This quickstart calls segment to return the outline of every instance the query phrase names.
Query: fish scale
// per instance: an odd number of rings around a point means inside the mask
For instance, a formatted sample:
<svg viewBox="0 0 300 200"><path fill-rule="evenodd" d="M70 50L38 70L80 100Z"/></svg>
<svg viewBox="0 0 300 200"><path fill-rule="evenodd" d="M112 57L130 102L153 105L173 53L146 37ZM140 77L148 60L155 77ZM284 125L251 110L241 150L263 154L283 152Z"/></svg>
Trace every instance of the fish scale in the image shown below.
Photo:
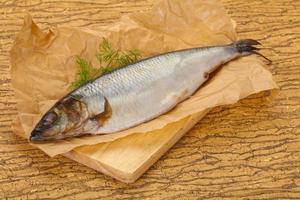
<svg viewBox="0 0 300 200"><path fill-rule="evenodd" d="M95 87L100 87L101 92L107 99L112 109L112 116L98 130L99 133L110 133L122 130L152 119L159 115L168 111L181 101L192 95L195 91L206 79L203 74L211 70L211 66L214 66L222 61L230 59L237 55L232 53L224 54L224 48L214 48L204 51L201 49L195 49L176 52L151 58L147 60L142 64L140 63L131 65L129 70L124 68L115 72L114 76L119 78L113 78L106 82L106 78L100 79L95 83ZM211 57L218 57L221 59L208 59ZM114 85L114 93L109 85Z"/></svg>
<svg viewBox="0 0 300 200"><path fill-rule="evenodd" d="M148 121L169 111L182 101L190 97L208 78L208 74L216 69L223 64L232 60L238 57L254 54L264 56L257 52L257 48L252 45L259 45L257 41L249 39L235 42L229 45L188 49L166 53L142 60L136 63L130 64L108 74L99 77L75 90L56 103L42 118L33 131L31 135L31 140L34 141L63 139L69 137L74 137L86 134L108 134L124 130ZM83 115L79 113L88 113L88 115ZM64 112L69 109L67 113Z"/></svg>

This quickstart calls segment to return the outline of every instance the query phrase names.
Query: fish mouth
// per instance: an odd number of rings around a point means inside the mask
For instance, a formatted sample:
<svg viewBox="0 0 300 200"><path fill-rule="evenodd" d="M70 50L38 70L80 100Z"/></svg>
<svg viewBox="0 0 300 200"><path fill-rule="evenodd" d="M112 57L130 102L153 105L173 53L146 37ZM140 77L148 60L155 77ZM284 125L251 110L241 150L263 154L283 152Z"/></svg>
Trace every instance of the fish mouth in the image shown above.
<svg viewBox="0 0 300 200"><path fill-rule="evenodd" d="M41 136L42 132L35 129L36 130L33 130L30 137L30 141L34 141L32 142L37 141L43 140L43 137Z"/></svg>
<svg viewBox="0 0 300 200"><path fill-rule="evenodd" d="M35 143L43 143L52 142L57 141L55 142L61 141L72 138L73 137L81 137L89 135L91 135L90 133L86 133L82 134L81 132L75 132L74 134L70 135L65 135L47 136L48 137L42 136L42 131L35 130L33 131L32 132L30 138L29 137L30 142Z"/></svg>
<svg viewBox="0 0 300 200"><path fill-rule="evenodd" d="M58 136L53 136L51 137L47 136L49 137L42 136L42 132L38 130L33 130L35 131L32 131L30 138L29 137L30 142L35 143L40 143L52 141L64 139L64 137L62 135Z"/></svg>
<svg viewBox="0 0 300 200"><path fill-rule="evenodd" d="M35 143L42 143L52 141L58 140L55 138L45 138L37 136L30 136L30 142Z"/></svg>

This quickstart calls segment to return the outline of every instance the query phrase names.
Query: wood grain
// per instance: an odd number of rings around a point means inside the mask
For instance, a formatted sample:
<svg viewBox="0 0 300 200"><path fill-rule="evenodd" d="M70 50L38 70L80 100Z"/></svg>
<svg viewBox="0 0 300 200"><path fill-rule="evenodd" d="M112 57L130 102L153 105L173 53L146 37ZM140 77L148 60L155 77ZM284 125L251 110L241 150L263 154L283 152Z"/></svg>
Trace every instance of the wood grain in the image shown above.
<svg viewBox="0 0 300 200"><path fill-rule="evenodd" d="M93 145L78 147L71 151L64 154L63 155L69 158L101 172L125 183L133 183L162 156L199 121L210 111L208 109L201 112L185 118L176 122L170 124L161 129L145 133L138 133L110 142Z"/></svg>
<svg viewBox="0 0 300 200"><path fill-rule="evenodd" d="M237 21L238 27L238 33L241 38L250 38L259 39L266 46L272 48L264 53L273 61L273 65L269 66L280 89L279 94L271 102L268 96L261 94L250 97L235 105L214 109L184 137L141 178L133 184L124 184L61 156L49 159L44 153L28 145L27 141L13 135L9 125L16 114L14 95L10 86L9 63L8 53L15 35L22 25L23 11L29 11L40 25L45 28L51 25L60 25L90 27L109 24L118 19L121 14L150 8L153 0L117 0L111 1L105 0L80 2L71 0L43 0L20 1L0 0L0 132L0 198L17 199L34 199L38 198L67 199L72 198L79 199L130 199L134 198L157 199L191 199L214 198L235 199L239 198L252 199L300 199L300 193L300 71L300 1L294 0L255 0L251 1L233 0L221 0L231 17Z"/></svg>

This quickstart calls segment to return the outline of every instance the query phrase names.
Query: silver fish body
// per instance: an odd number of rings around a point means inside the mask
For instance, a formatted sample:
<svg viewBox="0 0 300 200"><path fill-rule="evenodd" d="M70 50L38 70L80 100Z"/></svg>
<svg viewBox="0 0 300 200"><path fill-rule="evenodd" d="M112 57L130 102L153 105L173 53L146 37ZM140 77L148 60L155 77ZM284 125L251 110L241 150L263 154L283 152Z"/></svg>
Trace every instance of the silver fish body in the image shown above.
<svg viewBox="0 0 300 200"><path fill-rule="evenodd" d="M68 129L67 134L53 133L43 136L43 122L47 117L47 113L37 127L38 133L34 131L31 140L38 140L61 139L86 134L109 134L129 128L150 120L169 111L173 108L180 102L190 97L208 78L210 73L223 64L239 57L256 53L257 48L252 46L260 43L253 40L242 40L229 45L188 49L163 54L146 59L119 69L98 78L90 82L67 95L64 99L74 99L73 105L77 102L82 103L85 108L84 112L81 110L74 111L72 115L76 114L87 113L85 119L77 120L74 126ZM55 109L59 103L48 112L58 115L63 115ZM59 132L67 133L65 129ZM58 117L52 121L57 121Z"/></svg>

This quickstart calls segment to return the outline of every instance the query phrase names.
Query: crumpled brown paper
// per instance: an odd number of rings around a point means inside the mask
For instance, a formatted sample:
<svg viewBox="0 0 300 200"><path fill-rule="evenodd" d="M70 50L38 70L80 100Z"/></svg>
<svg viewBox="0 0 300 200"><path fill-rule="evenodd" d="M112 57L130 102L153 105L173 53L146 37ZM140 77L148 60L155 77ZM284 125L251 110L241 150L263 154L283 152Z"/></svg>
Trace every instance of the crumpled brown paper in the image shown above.
<svg viewBox="0 0 300 200"><path fill-rule="evenodd" d="M235 31L234 22L226 15L225 11L217 0L161 0L149 12L143 12L122 16L118 22L108 27L102 27L96 30L66 27L51 28L48 33L42 32L28 14L25 18L24 26L17 37L11 51L12 75L12 82L18 102L18 118L14 124L14 131L29 139L30 132L41 117L54 103L68 92L70 83L74 80L77 69L74 58L77 54L87 58L96 64L95 53L104 36L120 49L138 48L147 56L169 51L185 48L213 45L227 44L237 39ZM83 137L42 144L33 144L51 156L67 152L78 146L95 144L114 140L135 133L143 133L162 128L171 122L175 122L192 114L217 106L235 103L240 99L252 94L277 87L272 78L271 74L263 66L263 62L255 56L249 56L231 62L225 66L203 87L191 98L180 104L170 112L151 121L127 130L113 134Z"/></svg>

